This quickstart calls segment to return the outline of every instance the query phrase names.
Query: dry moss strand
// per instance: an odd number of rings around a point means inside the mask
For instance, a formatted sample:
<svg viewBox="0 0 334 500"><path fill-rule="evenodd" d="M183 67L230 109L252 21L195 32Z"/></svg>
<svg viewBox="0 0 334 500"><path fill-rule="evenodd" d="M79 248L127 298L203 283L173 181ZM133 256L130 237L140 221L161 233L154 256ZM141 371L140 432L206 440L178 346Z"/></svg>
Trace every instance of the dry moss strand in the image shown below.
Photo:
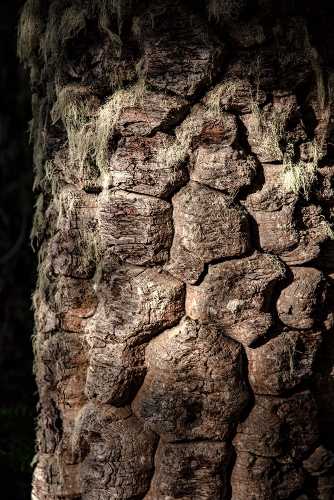
<svg viewBox="0 0 334 500"><path fill-rule="evenodd" d="M105 31L113 42L115 42L120 45L122 45L120 36L124 20L130 9L131 5L131 1L127 0L99 0L99 6L100 10L98 23L101 31ZM116 18L118 26L118 34L111 30L111 20Z"/></svg>
<svg viewBox="0 0 334 500"><path fill-rule="evenodd" d="M207 11L209 16L209 20L214 20L219 22L223 22L227 18L236 18L245 4L245 0L209 0L207 4Z"/></svg>
<svg viewBox="0 0 334 500"><path fill-rule="evenodd" d="M54 123L59 119L63 121L68 137L68 147L71 167L78 161L81 171L89 154L93 160L95 160L102 176L103 187L105 188L109 186L111 182L110 173L110 142L116 130L118 120L123 109L127 107L132 107L141 103L144 95L147 91L143 82L139 81L134 85L126 89L120 89L115 91L98 110L95 115L89 104L88 96L80 92L76 89L66 87L59 92L58 98L51 112L51 117Z"/></svg>
<svg viewBox="0 0 334 500"><path fill-rule="evenodd" d="M109 148L109 142L115 132L116 126L117 123L122 110L126 107L133 107L139 102L146 90L143 82L138 82L127 89L122 89L116 90L103 106L100 107L96 120L96 130L94 136L94 142L93 147L94 151L93 155L96 160L96 163L104 179L103 183L104 185L109 182L108 178L109 172L110 155Z"/></svg>
<svg viewBox="0 0 334 500"><path fill-rule="evenodd" d="M46 160L46 144L45 137L48 108L48 103L46 97L41 97L37 94L33 94L32 99L32 111L33 117L29 124L29 139L34 145L33 152L33 156L35 175L33 189L34 190L38 189L41 185L44 175L44 163Z"/></svg>
<svg viewBox="0 0 334 500"><path fill-rule="evenodd" d="M18 40L17 53L25 68L30 68L30 76L31 82L35 82L37 80L39 72L38 57L40 42L44 29L44 23L41 12L41 4L40 0L28 0L23 7L20 17L18 28Z"/></svg>
<svg viewBox="0 0 334 500"><path fill-rule="evenodd" d="M292 156L293 158L292 148L290 148L284 156L283 163L283 168L284 174L283 183L286 189L302 196L307 200L309 199L309 195L313 185L317 177L317 169L318 163L321 153L321 146L315 141L313 141L312 146L311 161L306 161L300 160L294 164Z"/></svg>
<svg viewBox="0 0 334 500"><path fill-rule="evenodd" d="M221 104L222 97L226 103L234 96L238 87L242 83L242 79L236 78L230 77L232 78L227 78L217 85L207 94L206 98L206 103L209 108L212 109L216 116L219 116L222 110L228 110L228 104L222 105ZM252 97L251 88L249 84L250 100Z"/></svg>
<svg viewBox="0 0 334 500"><path fill-rule="evenodd" d="M193 137L200 132L201 124L198 119L195 112L191 112L176 130L176 136L173 144L159 153L159 157L160 161L165 161L168 166L176 172L180 165L185 162ZM220 102L221 95L225 90L225 84L219 84L211 91L210 91L204 102L203 113L204 113L203 117L209 119L219 119L222 114L222 108Z"/></svg>
<svg viewBox="0 0 334 500"><path fill-rule="evenodd" d="M264 253L264 255L269 262L272 268L277 272L280 277L280 278L284 278L286 275L286 268L283 262L275 255L268 253Z"/></svg>
<svg viewBox="0 0 334 500"><path fill-rule="evenodd" d="M58 97L51 111L52 124L61 119L67 132L69 156L69 166L72 167L77 160L81 170L88 155L93 150L93 139L94 133L90 119L90 107L86 94L74 88L69 87L65 87L58 93Z"/></svg>
<svg viewBox="0 0 334 500"><path fill-rule="evenodd" d="M56 95L56 90L61 80L61 65L64 55L67 42L77 36L86 26L86 13L84 7L76 3L71 6L69 0L56 0L51 5L49 9L49 16L45 31L40 43L42 56L44 61L44 68L42 77L52 83L48 89L47 96L50 102L53 101Z"/></svg>
<svg viewBox="0 0 334 500"><path fill-rule="evenodd" d="M78 254L80 257L77 270L80 272L84 271L91 263L98 264L104 251L102 240L99 231L98 225L96 220L96 224L89 223L79 229L75 229L76 235L75 234L76 247ZM77 193L71 189L64 188L54 199L55 208L57 215L55 226L58 231L66 230L71 231L71 220L75 220L75 215L77 212L81 202L80 191ZM100 200L97 194L97 202Z"/></svg>
<svg viewBox="0 0 334 500"><path fill-rule="evenodd" d="M323 219L320 224L325 227L326 234L328 238L334 240L334 231L333 224L331 223L323 217Z"/></svg>
<svg viewBox="0 0 334 500"><path fill-rule="evenodd" d="M222 95L227 100L234 95L237 88L238 84L241 80L236 78L228 78L221 83L215 86L207 95L205 99L205 103L208 108L212 110L212 111L216 116L220 116L222 110L221 101Z"/></svg>
<svg viewBox="0 0 334 500"><path fill-rule="evenodd" d="M278 158L283 159L283 153L280 146L280 141L284 134L286 124L290 114L290 110L283 106L281 110L277 109L272 112L268 121L265 116L264 111L260 109L257 103L254 100L251 104L253 126L258 132L261 138L260 148L270 153L271 156Z"/></svg>
<svg viewBox="0 0 334 500"><path fill-rule="evenodd" d="M176 133L176 137L174 143L166 149L161 151L159 155L161 159L165 161L168 166L174 168L175 170L186 160L189 148L193 137L195 133L199 130L199 125L196 117L191 113L183 122L181 126L177 128Z"/></svg>
<svg viewBox="0 0 334 500"><path fill-rule="evenodd" d="M43 307L45 307L46 297L46 291L50 283L48 276L48 269L49 263L46 258L47 254L47 243L44 241L38 253L38 257L37 278L36 287L32 295L32 306L35 316L35 328L32 337L32 341L34 356L33 371L34 375L40 365L40 348L44 335L36 326Z"/></svg>
<svg viewBox="0 0 334 500"><path fill-rule="evenodd" d="M326 107L326 92L323 72L321 67L321 63L319 55L315 47L311 45L309 35L307 30L305 26L305 35L304 46L306 54L310 62L313 71L315 76L315 82L317 98L320 108L323 112Z"/></svg>
<svg viewBox="0 0 334 500"><path fill-rule="evenodd" d="M77 4L70 5L70 0L55 0L50 6L49 11L48 20L43 38L41 41L41 47L44 59L50 57L52 61L61 53L67 41L77 35L85 27L84 14L84 9ZM44 62L48 63L48 59Z"/></svg>

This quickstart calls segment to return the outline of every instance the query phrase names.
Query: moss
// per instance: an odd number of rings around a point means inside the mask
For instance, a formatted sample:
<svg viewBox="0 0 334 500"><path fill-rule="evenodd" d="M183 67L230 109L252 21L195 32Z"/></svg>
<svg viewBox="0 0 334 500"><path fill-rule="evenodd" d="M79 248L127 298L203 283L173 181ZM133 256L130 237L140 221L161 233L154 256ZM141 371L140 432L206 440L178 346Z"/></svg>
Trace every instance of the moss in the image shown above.
<svg viewBox="0 0 334 500"><path fill-rule="evenodd" d="M78 250L80 257L80 262L78 265L78 272L84 272L92 262L95 266L99 264L103 255L104 249L100 234L97 227L95 228L84 228L84 230L80 231L77 237L76 242Z"/></svg>
<svg viewBox="0 0 334 500"><path fill-rule="evenodd" d="M97 221L93 221L75 230L75 241L76 249L79 259L77 266L77 272L84 272L93 262L96 266L100 261L104 250L103 243L101 238ZM85 196L80 190L76 191L64 188L54 199L54 203L57 216L55 226L58 231L62 231L70 219L75 220L78 210L82 203L82 195ZM97 210L101 197L96 194Z"/></svg>
<svg viewBox="0 0 334 500"><path fill-rule="evenodd" d="M331 106L334 104L334 72L333 70L329 70L327 82L328 103L330 107Z"/></svg>
<svg viewBox="0 0 334 500"><path fill-rule="evenodd" d="M38 255L37 280L35 289L32 295L32 307L35 313L35 330L32 336L32 341L34 356L33 372L35 375L40 364L40 347L45 335L37 329L36 325L38 325L39 315L42 314L43 307L45 307L46 297L46 290L50 284L49 275L49 263L47 259L47 244L44 242L41 246Z"/></svg>
<svg viewBox="0 0 334 500"><path fill-rule="evenodd" d="M226 107L222 107L220 102L223 95L226 100L234 95L237 88L241 81L240 79L236 78L227 78L221 83L215 86L208 94L205 101L207 106L212 112L215 116L220 116L222 109L226 109Z"/></svg>
<svg viewBox="0 0 334 500"><path fill-rule="evenodd" d="M29 68L31 81L34 82L37 80L39 72L38 55L40 41L44 30L44 22L42 18L41 8L41 4L40 0L28 0L23 7L20 18L18 28L18 41L17 52L20 59L23 63L25 68Z"/></svg>
<svg viewBox="0 0 334 500"><path fill-rule="evenodd" d="M323 217L323 219L321 222L321 226L322 224L325 228L326 234L328 238L334 240L334 231L333 224L331 223Z"/></svg>
<svg viewBox="0 0 334 500"><path fill-rule="evenodd" d="M193 110L176 130L176 135L174 143L166 149L160 151L159 156L160 161L166 161L168 167L173 168L175 172L187 158L189 148L193 138L201 129L201 122L196 115L197 111ZM225 83L216 86L209 92L204 101L203 112L201 116L205 119L212 120L220 119L222 116L222 107L220 103L220 98L226 88Z"/></svg>
<svg viewBox="0 0 334 500"><path fill-rule="evenodd" d="M44 230L44 224L45 220L43 208L44 206L44 196L42 192L38 197L35 204L35 209L32 228L30 234L30 238L31 246L35 251L35 242L39 247Z"/></svg>
<svg viewBox="0 0 334 500"><path fill-rule="evenodd" d="M33 155L35 175L33 188L34 190L40 187L44 174L43 166L46 159L46 144L45 137L48 109L48 105L46 97L41 97L35 93L32 97L32 105L33 117L29 124L29 136L30 140L34 145Z"/></svg>
<svg viewBox="0 0 334 500"><path fill-rule="evenodd" d="M142 90L142 83L129 89L116 91L99 110L97 117L90 103L88 94L76 87L62 87L61 66L68 41L76 37L85 29L87 11L83 1L56 0L49 6L47 11L40 0L28 0L22 11L19 25L18 54L25 66L30 68L32 82L46 81L43 95L34 94L32 98L33 118L30 123L30 139L34 144L34 162L35 174L34 189L42 189L50 194L53 200L45 210L45 197L39 196L37 203L35 217L31 235L31 241L39 244L47 222L57 216L59 202L58 197L62 182L51 158L47 156L46 141L46 128L50 113L53 124L61 118L67 132L69 160L63 164L68 170L63 173L69 176L71 169L79 167L79 176L85 175L85 164L89 157L96 161L104 178L104 186L109 185L108 173L109 143L122 107L133 104L137 101ZM99 28L108 33L111 39L120 45L119 35L113 33L111 27L116 19L120 34L123 22L131 7L131 2L126 0L99 0L97 4ZM110 75L112 89L120 84L118 67ZM79 243L81 247L87 247L90 237L84 234ZM40 71L41 64L45 68Z"/></svg>
<svg viewBox="0 0 334 500"><path fill-rule="evenodd" d="M225 195L226 196L218 196L214 199L213 203L213 207L216 211L221 212L223 212L225 216L226 215L228 211L232 209L232 208L237 209L234 206L235 199L238 194L238 189L235 189L229 196Z"/></svg>
<svg viewBox="0 0 334 500"><path fill-rule="evenodd" d="M221 105L221 98L224 97L224 100L228 102L235 94L236 91L242 80L238 78L231 77L223 80L223 82L215 86L208 94L206 98L206 102L208 107L213 111L216 116L219 116L222 110L226 110L228 107L228 105ZM251 98L251 88L249 85L250 96Z"/></svg>
<svg viewBox="0 0 334 500"><path fill-rule="evenodd" d="M326 93L325 86L324 77L321 65L321 61L318 53L315 47L311 45L309 35L307 30L305 27L305 37L304 46L306 55L310 62L313 71L315 76L315 83L317 99L318 103L320 107L321 111L325 111L326 107Z"/></svg>
<svg viewBox="0 0 334 500"><path fill-rule="evenodd" d="M183 122L181 126L177 128L176 133L176 137L174 143L166 149L162 149L159 153L159 161L165 161L169 168L172 168L176 171L179 167L186 159L191 142L194 135L198 129L199 125L197 120L195 116L191 113Z"/></svg>
<svg viewBox="0 0 334 500"><path fill-rule="evenodd" d="M121 34L124 19L129 10L131 6L131 1L123 0L99 0L100 9L98 25L101 30L106 32L109 36L112 41L118 43L116 44L122 45L121 39L119 35ZM118 28L118 34L114 33L111 28L111 21L113 18L117 18Z"/></svg>
<svg viewBox="0 0 334 500"><path fill-rule="evenodd" d="M287 169L284 175L284 184L287 189L290 190L296 194L301 194L304 198L308 200L310 191L317 177L317 163L313 162L305 162L301 160L295 164L291 164Z"/></svg>
<svg viewBox="0 0 334 500"><path fill-rule="evenodd" d="M133 19L131 30L133 35L135 39L139 42L141 38L141 19L139 16L135 16Z"/></svg>
<svg viewBox="0 0 334 500"><path fill-rule="evenodd" d="M51 5L49 9L48 21L42 38L40 44L41 57L43 58L43 70L41 75L42 79L49 82L46 94L49 103L53 102L57 95L57 90L62 80L62 62L64 58L67 42L78 35L86 26L86 13L84 8L79 4L70 5L70 0L55 0Z"/></svg>
<svg viewBox="0 0 334 500"><path fill-rule="evenodd" d="M58 97L50 113L53 124L61 119L67 132L69 156L69 169L78 161L82 171L85 160L92 147L92 141L93 131L91 131L91 126L89 122L90 118L90 109L89 102L86 94L82 92L80 88L65 87L58 93Z"/></svg>
<svg viewBox="0 0 334 500"><path fill-rule="evenodd" d="M32 82L36 82L41 77L49 81L47 92L49 101L54 97L54 86L61 78L61 64L65 49L66 44L68 40L78 35L86 26L85 14L85 10L80 3L70 4L70 0L56 0L49 6L47 22L43 19L42 11L43 3L39 0L28 0L23 9L20 19L18 31L18 54L25 66L30 68L31 78ZM44 67L42 72L39 71L40 59L43 63Z"/></svg>
<svg viewBox="0 0 334 500"><path fill-rule="evenodd" d="M278 55L280 64L283 70L284 69L289 66L290 63L297 61L297 55L293 52L291 52L290 45L293 41L294 36L296 31L298 31L298 26L294 26L285 33L280 24L278 24L272 28L272 32L274 36L278 49Z"/></svg>
<svg viewBox="0 0 334 500"><path fill-rule="evenodd" d="M61 180L57 172L56 173L53 160L47 160L44 165L44 176L41 185L43 191L50 194L52 198L56 196L60 192L61 186Z"/></svg>
<svg viewBox="0 0 334 500"><path fill-rule="evenodd" d="M51 114L54 123L61 118L67 131L68 138L69 160L68 168L72 168L77 161L81 173L83 171L85 163L89 157L96 162L102 177L102 184L105 189L112 185L112 173L110 169L110 142L116 132L118 121L123 108L138 106L144 110L144 98L148 98L150 94L142 80L127 88L116 90L95 113L89 103L88 95L75 88L65 87L59 93L58 98L52 109ZM194 131L192 125L192 118L188 117L182 126L182 131L179 131L178 139L172 146L160 153L169 166L175 167L175 181L178 177L177 167L183 162ZM165 104L166 96L162 93L154 94L162 108Z"/></svg>
<svg viewBox="0 0 334 500"><path fill-rule="evenodd" d="M220 222L217 227L219 236L225 236L230 229L231 218L232 212L240 211L240 205L235 204L235 199L238 194L238 189L235 189L230 195L218 196L214 199L212 204L213 208L220 219Z"/></svg>
<svg viewBox="0 0 334 500"><path fill-rule="evenodd" d="M48 23L41 42L41 49L46 63L48 63L50 59L55 63L55 58L62 54L67 41L77 36L86 26L85 15L83 8L76 4L70 6L64 9L66 2L63 0L57 0L50 5Z"/></svg>
<svg viewBox="0 0 334 500"><path fill-rule="evenodd" d="M56 87L62 80L62 72L61 67L68 41L78 36L81 31L85 29L88 11L84 1L80 0L73 2L69 0L54 0L48 8L47 19L44 19L42 10L46 8L41 0L28 0L22 11L19 24L18 55L26 67L30 68L32 82L36 82L40 78L49 82L47 96L50 102L56 98ZM131 0L97 0L98 25L100 30L106 32L112 41L118 46L122 45L120 36L124 20L131 11ZM112 28L116 21L118 25L118 34ZM112 79L119 79L119 74L115 71ZM40 65L39 61L43 62L43 69L40 73Z"/></svg>
<svg viewBox="0 0 334 500"><path fill-rule="evenodd" d="M228 18L236 18L245 4L247 0L209 0L207 7L207 11L209 16L209 20L213 20L221 22Z"/></svg>
<svg viewBox="0 0 334 500"><path fill-rule="evenodd" d="M325 84L326 90L326 106L324 112L324 116L325 120L329 120L331 116L334 102L334 73L332 70L328 70L327 79L326 86Z"/></svg>
<svg viewBox="0 0 334 500"><path fill-rule="evenodd" d="M258 106L257 102L253 101L251 104L252 113L251 114L251 124L255 129L260 137L261 137L260 148L267 151L272 156L283 160L283 153L280 146L280 142L283 137L287 121L290 115L290 111L286 106L282 106L281 109L275 109L270 115L270 119L269 121L263 111Z"/></svg>
<svg viewBox="0 0 334 500"><path fill-rule="evenodd" d="M102 174L108 177L109 163L109 157L108 144L110 139L115 132L116 124L123 108L128 107L132 107L139 103L145 91L145 86L143 82L139 82L127 89L120 89L113 93L113 94L100 109L96 121L96 133L94 141L94 157L96 158L96 162ZM107 178L105 182L109 182Z"/></svg>
<svg viewBox="0 0 334 500"><path fill-rule="evenodd" d="M321 156L322 147L314 140L312 143L311 160L307 161L300 160L295 163L293 160L293 148L288 148L287 152L284 156L283 163L284 174L283 183L286 188L296 194L301 194L304 198L308 200L311 189L317 177L317 171L318 161Z"/></svg>
<svg viewBox="0 0 334 500"><path fill-rule="evenodd" d="M264 255L269 262L271 266L278 274L280 278L282 278L286 277L286 268L283 262L275 255L267 253L264 253Z"/></svg>
<svg viewBox="0 0 334 500"><path fill-rule="evenodd" d="M257 171L257 163L254 157L250 155L247 155L246 159L246 163L249 168L255 172Z"/></svg>
<svg viewBox="0 0 334 500"><path fill-rule="evenodd" d="M78 455L80 460L81 458L81 445L80 441L82 430L82 424L83 416L85 412L85 406L83 406L77 413L75 417L72 435L71 442L71 446L72 454L74 455Z"/></svg>

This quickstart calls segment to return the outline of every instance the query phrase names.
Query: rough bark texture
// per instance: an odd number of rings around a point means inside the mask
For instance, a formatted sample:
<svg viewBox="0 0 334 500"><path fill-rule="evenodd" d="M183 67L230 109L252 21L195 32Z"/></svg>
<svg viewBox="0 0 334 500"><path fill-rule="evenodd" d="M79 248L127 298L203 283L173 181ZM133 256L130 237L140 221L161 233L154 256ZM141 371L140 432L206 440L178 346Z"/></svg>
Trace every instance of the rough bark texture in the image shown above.
<svg viewBox="0 0 334 500"><path fill-rule="evenodd" d="M310 14L327 17L331 7L321 1L317 11L312 2L228 1L189 2L185 1L138 2L90 0L41 2L29 0L22 15L20 55L30 66L35 97L31 134L35 143L36 187L39 191L33 235L41 243L39 278L34 300L36 311L36 373L40 397L37 462L33 488L33 500L230 500L329 500L334 498L334 345L333 340L334 222L334 82L332 32L323 20L326 37L318 29L315 39L327 58L322 60L311 40Z"/></svg>

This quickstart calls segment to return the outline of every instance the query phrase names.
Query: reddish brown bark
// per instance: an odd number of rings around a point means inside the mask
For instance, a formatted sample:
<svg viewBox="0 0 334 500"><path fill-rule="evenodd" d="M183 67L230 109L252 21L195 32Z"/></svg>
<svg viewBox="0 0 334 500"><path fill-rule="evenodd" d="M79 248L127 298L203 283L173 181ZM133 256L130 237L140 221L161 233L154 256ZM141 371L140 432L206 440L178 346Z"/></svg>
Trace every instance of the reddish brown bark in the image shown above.
<svg viewBox="0 0 334 500"><path fill-rule="evenodd" d="M275 6L263 1L250 3L206 2L120 3L116 28L116 2L89 1L43 4L29 0L21 25L21 55L28 40L27 18L40 33L26 56L33 68L33 84L38 97L33 127L37 173L36 185L40 192L34 230L41 240L39 282L35 296L36 316L36 373L40 396L39 445L33 491L34 500L128 500L217 499L248 500L309 499L330 500L334 494L333 340L333 158L334 80L332 67L324 65L311 42L306 10L287 1ZM120 40L113 32L121 29Z"/></svg>

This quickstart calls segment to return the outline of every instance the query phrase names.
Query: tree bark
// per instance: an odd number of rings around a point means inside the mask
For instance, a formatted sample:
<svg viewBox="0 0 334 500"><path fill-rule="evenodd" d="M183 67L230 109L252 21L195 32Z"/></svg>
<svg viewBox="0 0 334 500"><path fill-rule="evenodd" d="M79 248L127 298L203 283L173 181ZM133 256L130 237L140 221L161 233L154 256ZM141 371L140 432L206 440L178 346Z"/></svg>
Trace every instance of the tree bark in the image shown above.
<svg viewBox="0 0 334 500"><path fill-rule="evenodd" d="M334 499L333 321L334 217L334 104L333 33L326 21L333 12L330 3L253 1L188 1L132 2L125 0L28 0L21 17L19 54L31 71L34 116L30 128L35 154L37 202L32 238L39 243L40 267L34 303L36 313L35 360L40 406L37 436L38 447L32 499L137 500L225 500Z"/></svg>

